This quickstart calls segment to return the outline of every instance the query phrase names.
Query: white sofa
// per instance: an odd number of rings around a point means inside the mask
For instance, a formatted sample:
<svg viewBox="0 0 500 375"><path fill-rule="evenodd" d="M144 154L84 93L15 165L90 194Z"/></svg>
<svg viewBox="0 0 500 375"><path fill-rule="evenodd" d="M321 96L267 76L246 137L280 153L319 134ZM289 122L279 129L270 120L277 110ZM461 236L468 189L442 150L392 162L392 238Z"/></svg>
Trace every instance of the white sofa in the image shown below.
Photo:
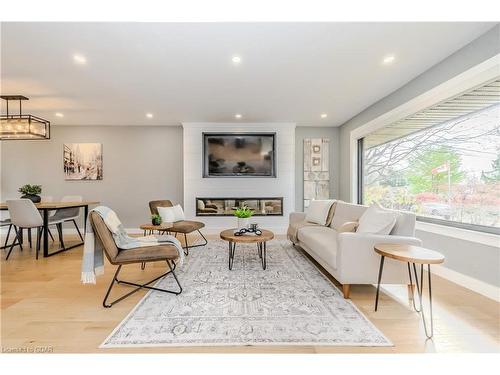
<svg viewBox="0 0 500 375"><path fill-rule="evenodd" d="M385 235L349 232L339 233L333 228L345 222L357 221L368 207L338 201L331 225L327 226L317 225L300 226L306 219L306 213L294 212L290 214L290 225L299 225L296 238L299 241L293 244L302 248L309 254L335 278L343 287L344 298L349 298L350 284L377 284L380 256L374 252L374 245L378 243L395 243L421 245L421 241L414 237L416 217L413 213L397 211L396 223L389 235ZM407 267L405 263L386 258L382 280L383 284L409 284Z"/></svg>

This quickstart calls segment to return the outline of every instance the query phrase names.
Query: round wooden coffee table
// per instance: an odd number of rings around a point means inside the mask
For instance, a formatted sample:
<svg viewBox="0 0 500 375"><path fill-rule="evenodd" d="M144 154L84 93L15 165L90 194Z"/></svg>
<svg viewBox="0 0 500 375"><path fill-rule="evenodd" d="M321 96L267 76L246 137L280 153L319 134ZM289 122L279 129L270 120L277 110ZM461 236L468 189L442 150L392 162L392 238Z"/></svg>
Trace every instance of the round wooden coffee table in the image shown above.
<svg viewBox="0 0 500 375"><path fill-rule="evenodd" d="M413 307L417 313L421 313L425 332L427 338L431 338L433 334L432 291L430 265L443 263L445 258L442 254L436 251L417 246L391 243L382 243L374 245L374 251L381 256L378 278L375 306L377 312L380 285L381 281L385 257L407 263L409 276L410 285L413 285L410 263L412 265L416 286L417 292L419 299L419 309L417 309L413 298ZM430 335L428 331L422 303L422 293L424 281L423 276L424 265L427 265L429 298L430 320ZM416 264L420 264L420 282L417 272Z"/></svg>
<svg viewBox="0 0 500 375"><path fill-rule="evenodd" d="M272 231L261 229L262 233L261 235L249 234L245 234L237 237L234 233L237 229L228 229L220 232L220 238L228 242L229 246L229 270L232 270L234 260L234 256L237 243L256 243L259 256L264 271L266 268L266 259L267 241L274 239L274 234Z"/></svg>

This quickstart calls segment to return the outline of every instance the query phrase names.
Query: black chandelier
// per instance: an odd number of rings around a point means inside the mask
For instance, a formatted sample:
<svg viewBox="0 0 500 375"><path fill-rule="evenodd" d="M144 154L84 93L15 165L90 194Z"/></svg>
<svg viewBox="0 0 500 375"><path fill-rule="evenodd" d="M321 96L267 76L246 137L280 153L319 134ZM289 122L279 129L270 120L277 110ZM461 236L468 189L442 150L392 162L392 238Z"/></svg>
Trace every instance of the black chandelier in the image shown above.
<svg viewBox="0 0 500 375"><path fill-rule="evenodd" d="M0 140L43 140L50 139L50 121L28 114L22 114L22 101L30 99L21 95L2 95L0 98L6 101L6 114L0 115ZM9 113L9 101L19 101L19 113L15 114Z"/></svg>

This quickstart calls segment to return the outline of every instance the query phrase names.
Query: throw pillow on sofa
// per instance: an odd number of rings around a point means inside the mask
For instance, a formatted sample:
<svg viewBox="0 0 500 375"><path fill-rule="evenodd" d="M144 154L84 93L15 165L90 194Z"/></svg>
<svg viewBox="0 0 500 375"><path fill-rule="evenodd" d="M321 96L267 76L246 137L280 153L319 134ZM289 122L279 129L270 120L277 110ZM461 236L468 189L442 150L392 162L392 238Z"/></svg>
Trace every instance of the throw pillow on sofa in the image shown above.
<svg viewBox="0 0 500 375"><path fill-rule="evenodd" d="M391 232L396 222L396 213L391 211L386 210L382 208L377 204L373 204L362 215L359 220L359 225L357 229L357 233L367 233L387 235Z"/></svg>
<svg viewBox="0 0 500 375"><path fill-rule="evenodd" d="M358 226L358 222L351 221L353 222L347 222L341 225L337 230L338 233L352 232L356 232L356 230Z"/></svg>
<svg viewBox="0 0 500 375"><path fill-rule="evenodd" d="M310 203L306 213L306 221L312 223L323 225L327 225L328 220L331 219L328 217L334 215L329 215L332 207L336 201L334 200L312 200Z"/></svg>

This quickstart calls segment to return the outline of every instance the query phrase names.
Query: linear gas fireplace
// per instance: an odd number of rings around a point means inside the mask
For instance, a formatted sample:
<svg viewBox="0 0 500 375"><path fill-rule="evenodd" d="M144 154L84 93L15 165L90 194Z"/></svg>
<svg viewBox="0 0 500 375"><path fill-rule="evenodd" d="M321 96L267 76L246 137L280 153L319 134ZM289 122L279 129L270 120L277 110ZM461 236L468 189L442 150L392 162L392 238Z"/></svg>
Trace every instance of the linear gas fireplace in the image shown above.
<svg viewBox="0 0 500 375"><path fill-rule="evenodd" d="M283 197L259 198L260 197L242 198L208 198L196 197L196 216L234 216L234 210L240 207L247 206L254 212L254 216L283 216Z"/></svg>

